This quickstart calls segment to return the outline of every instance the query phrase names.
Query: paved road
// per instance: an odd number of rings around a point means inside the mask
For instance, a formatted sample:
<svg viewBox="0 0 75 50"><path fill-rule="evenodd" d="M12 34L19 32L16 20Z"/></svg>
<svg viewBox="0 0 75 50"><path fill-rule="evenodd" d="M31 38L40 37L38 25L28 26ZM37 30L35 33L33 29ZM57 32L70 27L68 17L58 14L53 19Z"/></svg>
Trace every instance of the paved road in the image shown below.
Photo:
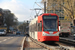
<svg viewBox="0 0 75 50"><path fill-rule="evenodd" d="M0 36L0 50L20 50L21 49L21 45L24 37L23 35L19 35L9 34L11 35L4 36Z"/></svg>

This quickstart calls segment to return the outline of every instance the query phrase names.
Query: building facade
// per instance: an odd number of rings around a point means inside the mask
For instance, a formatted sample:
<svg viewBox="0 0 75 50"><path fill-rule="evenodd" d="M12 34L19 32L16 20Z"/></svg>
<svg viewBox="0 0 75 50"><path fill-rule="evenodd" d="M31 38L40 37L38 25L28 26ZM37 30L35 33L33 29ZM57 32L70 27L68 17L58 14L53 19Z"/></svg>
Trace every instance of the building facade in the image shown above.
<svg viewBox="0 0 75 50"><path fill-rule="evenodd" d="M59 0L49 0L45 1L47 2L47 13L55 13L59 16L59 20L64 20L64 16L63 13L64 15L64 10L62 8L57 2ZM64 5L64 0L63 3Z"/></svg>

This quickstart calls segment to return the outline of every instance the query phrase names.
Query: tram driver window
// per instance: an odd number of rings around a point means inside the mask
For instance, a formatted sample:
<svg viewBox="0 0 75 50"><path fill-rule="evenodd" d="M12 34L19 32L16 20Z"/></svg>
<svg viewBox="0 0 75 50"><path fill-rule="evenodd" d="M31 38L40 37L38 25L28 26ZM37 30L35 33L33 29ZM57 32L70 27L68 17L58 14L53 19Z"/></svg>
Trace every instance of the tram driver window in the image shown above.
<svg viewBox="0 0 75 50"><path fill-rule="evenodd" d="M42 23L38 23L38 31L42 31Z"/></svg>

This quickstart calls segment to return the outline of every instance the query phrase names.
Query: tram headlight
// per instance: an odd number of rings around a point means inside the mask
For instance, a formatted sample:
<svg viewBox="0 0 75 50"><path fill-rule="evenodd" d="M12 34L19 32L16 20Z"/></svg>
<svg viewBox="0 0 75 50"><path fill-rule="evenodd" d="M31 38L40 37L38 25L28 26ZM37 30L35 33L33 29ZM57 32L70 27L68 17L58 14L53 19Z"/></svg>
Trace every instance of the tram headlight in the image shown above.
<svg viewBox="0 0 75 50"><path fill-rule="evenodd" d="M43 36L47 36L47 33L43 32Z"/></svg>
<svg viewBox="0 0 75 50"><path fill-rule="evenodd" d="M46 36L45 32L44 34L43 32L43 36Z"/></svg>
<svg viewBox="0 0 75 50"><path fill-rule="evenodd" d="M59 32L58 33L57 31L56 36L59 36Z"/></svg>

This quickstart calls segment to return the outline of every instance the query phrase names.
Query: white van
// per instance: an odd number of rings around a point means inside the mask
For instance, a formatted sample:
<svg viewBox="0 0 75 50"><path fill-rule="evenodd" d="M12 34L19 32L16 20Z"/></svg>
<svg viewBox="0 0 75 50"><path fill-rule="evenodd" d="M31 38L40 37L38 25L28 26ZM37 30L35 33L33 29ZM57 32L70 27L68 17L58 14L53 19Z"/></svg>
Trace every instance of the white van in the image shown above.
<svg viewBox="0 0 75 50"><path fill-rule="evenodd" d="M6 30L4 29L0 29L0 35L6 35Z"/></svg>

